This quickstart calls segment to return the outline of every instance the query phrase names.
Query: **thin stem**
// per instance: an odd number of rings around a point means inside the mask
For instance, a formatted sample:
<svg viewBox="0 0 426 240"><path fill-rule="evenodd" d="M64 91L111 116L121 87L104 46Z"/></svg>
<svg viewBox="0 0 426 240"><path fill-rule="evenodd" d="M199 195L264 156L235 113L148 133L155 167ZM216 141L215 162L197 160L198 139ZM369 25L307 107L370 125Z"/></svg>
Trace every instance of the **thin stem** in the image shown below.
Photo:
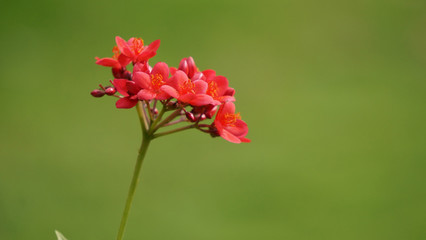
<svg viewBox="0 0 426 240"><path fill-rule="evenodd" d="M180 119L173 121L172 121L168 123L163 125L163 127L169 126L179 123L189 121L185 118L180 118Z"/></svg>
<svg viewBox="0 0 426 240"><path fill-rule="evenodd" d="M152 109L151 109L149 101L145 101L146 107L147 105L147 109L150 119L150 121L152 122L154 121L153 112L152 114Z"/></svg>
<svg viewBox="0 0 426 240"><path fill-rule="evenodd" d="M138 101L136 107L138 114L142 130L143 134L145 135L145 134L148 130L148 124L146 115L145 110L143 106L142 102Z"/></svg>
<svg viewBox="0 0 426 240"><path fill-rule="evenodd" d="M139 177L144 157L145 157L148 147L150 143L151 139L149 136L145 135L142 142L139 152L134 170L133 176L129 190L127 198L125 207L123 213L117 237L117 240L122 240L123 238L124 233L129 213L133 199L136 187L139 181Z"/></svg>
<svg viewBox="0 0 426 240"><path fill-rule="evenodd" d="M189 125L184 127L183 127L168 131L156 134L153 135L153 139L163 136L178 132L189 129L197 127L194 125Z"/></svg>
<svg viewBox="0 0 426 240"><path fill-rule="evenodd" d="M172 113L166 118L161 122L156 125L153 125L152 130L150 132L151 134L158 130L159 128L165 124L166 124L172 120L181 113L182 109L178 108L180 109L178 109ZM159 120L159 117L158 118Z"/></svg>
<svg viewBox="0 0 426 240"><path fill-rule="evenodd" d="M164 103L162 109L152 124L151 127L153 129L155 128L159 121L161 121L162 116L163 116L167 109L166 105Z"/></svg>
<svg viewBox="0 0 426 240"><path fill-rule="evenodd" d="M153 103L152 111L153 110L154 112L157 104L157 102L158 101L156 98Z"/></svg>

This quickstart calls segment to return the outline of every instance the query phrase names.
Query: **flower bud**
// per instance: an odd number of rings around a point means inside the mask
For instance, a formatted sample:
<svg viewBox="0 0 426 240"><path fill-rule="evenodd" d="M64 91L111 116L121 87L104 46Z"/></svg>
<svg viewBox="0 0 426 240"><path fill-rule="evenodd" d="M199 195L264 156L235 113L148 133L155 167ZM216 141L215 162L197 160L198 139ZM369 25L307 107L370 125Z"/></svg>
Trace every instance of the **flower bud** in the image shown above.
<svg viewBox="0 0 426 240"><path fill-rule="evenodd" d="M201 114L198 119L200 121L202 121L206 119L206 115L205 114Z"/></svg>
<svg viewBox="0 0 426 240"><path fill-rule="evenodd" d="M188 69L188 74L187 72L188 77L192 78L197 70L197 68L195 64L194 59L191 57L189 57L185 60L187 61Z"/></svg>
<svg viewBox="0 0 426 240"><path fill-rule="evenodd" d="M185 111L186 118L191 122L195 122L196 120L196 119L193 113Z"/></svg>
<svg viewBox="0 0 426 240"><path fill-rule="evenodd" d="M93 97L97 97L97 98L101 97L105 95L105 92L104 91L99 89L96 89L92 91L91 94Z"/></svg>
<svg viewBox="0 0 426 240"><path fill-rule="evenodd" d="M157 108L156 108L152 110L152 113L155 115L157 115L159 112Z"/></svg>
<svg viewBox="0 0 426 240"><path fill-rule="evenodd" d="M179 70L183 71L184 72L188 75L188 64L186 60L186 58L183 58L180 63L178 69Z"/></svg>
<svg viewBox="0 0 426 240"><path fill-rule="evenodd" d="M116 93L116 89L112 87L107 87L105 91L106 95L111 96L115 94Z"/></svg>
<svg viewBox="0 0 426 240"><path fill-rule="evenodd" d="M212 105L208 105L210 106L207 106L205 113L205 116L210 119L214 116L217 110L217 106Z"/></svg>

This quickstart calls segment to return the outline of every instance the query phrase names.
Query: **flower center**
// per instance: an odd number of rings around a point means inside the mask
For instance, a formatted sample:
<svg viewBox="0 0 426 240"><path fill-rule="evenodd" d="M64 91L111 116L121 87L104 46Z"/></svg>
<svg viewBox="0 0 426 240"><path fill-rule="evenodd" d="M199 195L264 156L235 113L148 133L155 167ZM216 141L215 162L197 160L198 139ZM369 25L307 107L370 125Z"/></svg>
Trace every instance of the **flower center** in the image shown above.
<svg viewBox="0 0 426 240"><path fill-rule="evenodd" d="M227 126L235 126L236 121L241 119L240 113L233 114L231 113L226 113L223 118L222 123Z"/></svg>
<svg viewBox="0 0 426 240"><path fill-rule="evenodd" d="M218 95L218 87L216 82L212 81L208 83L208 85L207 94L214 98L216 98Z"/></svg>
<svg viewBox="0 0 426 240"><path fill-rule="evenodd" d="M151 76L151 83L154 90L160 90L158 89L166 83L163 81L163 77L162 75L157 73L157 74L154 75L153 73Z"/></svg>
<svg viewBox="0 0 426 240"><path fill-rule="evenodd" d="M143 51L144 47L144 43L142 39L140 38L134 38L130 47L131 47L131 49L136 53L134 54L139 54Z"/></svg>
<svg viewBox="0 0 426 240"><path fill-rule="evenodd" d="M114 46L112 50L112 51L114 55L111 57L116 60L117 60L120 54L119 48L116 46Z"/></svg>
<svg viewBox="0 0 426 240"><path fill-rule="evenodd" d="M194 88L195 86L195 84L189 79L179 86L180 88L180 94L182 95L190 93L195 94Z"/></svg>

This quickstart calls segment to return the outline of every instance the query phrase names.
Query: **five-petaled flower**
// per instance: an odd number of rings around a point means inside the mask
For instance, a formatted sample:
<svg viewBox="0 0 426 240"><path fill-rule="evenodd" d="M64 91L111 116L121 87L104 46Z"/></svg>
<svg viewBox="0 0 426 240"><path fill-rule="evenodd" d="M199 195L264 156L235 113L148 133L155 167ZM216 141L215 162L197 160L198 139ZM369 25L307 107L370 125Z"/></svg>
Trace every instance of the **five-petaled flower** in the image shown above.
<svg viewBox="0 0 426 240"><path fill-rule="evenodd" d="M218 112L214 121L214 124L220 136L229 141L234 143L249 142L251 141L245 137L248 132L248 128L246 123L242 119L241 121L240 113L235 113L235 106L233 102L225 102L220 108Z"/></svg>

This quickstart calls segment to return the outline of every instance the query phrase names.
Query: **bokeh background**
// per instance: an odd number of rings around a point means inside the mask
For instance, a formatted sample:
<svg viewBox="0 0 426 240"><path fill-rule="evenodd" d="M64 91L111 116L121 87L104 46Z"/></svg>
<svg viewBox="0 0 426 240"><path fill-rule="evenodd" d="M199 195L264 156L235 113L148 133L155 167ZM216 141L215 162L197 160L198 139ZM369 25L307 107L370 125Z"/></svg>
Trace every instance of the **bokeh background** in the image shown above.
<svg viewBox="0 0 426 240"><path fill-rule="evenodd" d="M1 88L0 147L0 240L55 239L53 230L58 229L70 240L93 239L115 239L141 137L136 111L115 109L113 98L94 99L88 93L100 83L106 84L111 77L109 69L94 64L94 56L110 57L115 36L144 38L147 43L161 38L162 44L153 62L164 61L176 67L182 57L193 56L201 70L210 68L227 77L237 92L237 109L249 125L252 143L237 145L192 130L153 141L147 156L124 239L177 240L293 239L356 240L426 239L426 80L426 2L422 0L298 1L293 0L273 1L190 1L91 1L17 0L2 2L0 9L1 45L0 84Z"/></svg>

